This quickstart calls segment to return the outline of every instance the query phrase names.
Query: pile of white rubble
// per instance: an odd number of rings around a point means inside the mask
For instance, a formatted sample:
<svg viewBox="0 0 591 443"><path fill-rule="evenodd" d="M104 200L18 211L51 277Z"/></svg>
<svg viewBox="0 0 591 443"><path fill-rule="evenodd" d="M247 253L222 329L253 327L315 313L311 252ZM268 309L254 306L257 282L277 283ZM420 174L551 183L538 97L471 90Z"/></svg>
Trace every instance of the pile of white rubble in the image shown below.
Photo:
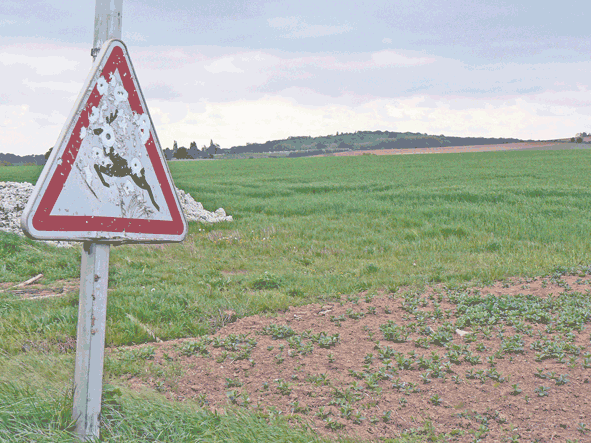
<svg viewBox="0 0 591 443"><path fill-rule="evenodd" d="M29 183L5 182L0 181L0 230L17 234L22 236L24 235L20 226L20 218L28 200L32 193L34 186ZM232 221L232 216L227 216L223 208L219 208L213 213L205 210L200 202L196 202L189 194L180 189L176 188L180 203L185 215L187 222L196 221L204 223L214 223L222 221ZM76 244L75 242L55 242L51 241L46 243L54 244L59 247L70 247Z"/></svg>

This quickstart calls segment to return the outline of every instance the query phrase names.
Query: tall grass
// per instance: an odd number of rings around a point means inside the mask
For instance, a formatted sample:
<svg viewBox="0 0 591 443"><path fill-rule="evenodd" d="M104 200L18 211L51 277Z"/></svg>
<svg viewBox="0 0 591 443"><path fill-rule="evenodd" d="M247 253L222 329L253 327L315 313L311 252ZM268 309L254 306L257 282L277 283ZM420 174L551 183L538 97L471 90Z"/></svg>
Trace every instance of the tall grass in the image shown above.
<svg viewBox="0 0 591 443"><path fill-rule="evenodd" d="M160 395L147 392L136 393L107 384L103 388L103 405L100 441L111 442L242 442L247 443L268 442L319 443L323 440L301 430L290 428L285 419L278 417L269 423L263 418L237 410L229 414L216 414L200 409L196 403L175 404L167 401ZM0 376L0 442L77 442L74 423L71 417L72 405L72 386L68 369L74 365L73 355L59 356L33 353L12 358L0 357L3 370Z"/></svg>
<svg viewBox="0 0 591 443"><path fill-rule="evenodd" d="M172 162L171 167L176 185L190 193L210 211L223 206L235 221L208 226L192 223L184 244L157 246L115 246L111 252L107 342L111 346L153 340L141 327L127 317L128 313L148 325L162 340L204 334L215 324L216 313L230 308L243 316L369 289L440 282L459 284L469 281L484 283L511 275L541 274L557 267L588 264L591 229L588 168L590 156L584 151L517 151L487 153L287 159L235 160L212 162ZM18 281L44 272L47 282L79 276L80 249L64 250L5 234L0 234L0 281ZM42 329L44 340L73 335L75 329L77 294L62 298L33 303L5 303L4 321L14 326L10 333L0 332L2 348L17 350L22 339L38 340ZM17 169L8 167L0 169L1 180L5 171ZM28 166L26 177L35 176Z"/></svg>
<svg viewBox="0 0 591 443"><path fill-rule="evenodd" d="M218 312L231 308L242 316L330 298L362 290L440 282L459 285L469 281L484 283L511 275L545 274L556 267L589 264L591 242L589 152L578 151L529 151L401 156L379 156L211 161L170 163L176 185L190 193L210 211L222 206L235 220L215 225L192 224L184 244L157 246L142 245L114 247L111 254L107 343L111 346L153 340L145 330L127 317L128 313L147 325L163 340L202 334L210 330ZM47 282L79 276L80 249L65 250L55 248L7 234L0 234L0 281L19 281L43 272ZM10 333L0 332L0 342L5 350L18 349L22 339L39 340L38 330L44 329L43 339L70 336L74 331L77 295L64 298L24 304L6 303L3 321L14 326ZM18 168L1 168L0 179L4 179L4 173Z"/></svg>

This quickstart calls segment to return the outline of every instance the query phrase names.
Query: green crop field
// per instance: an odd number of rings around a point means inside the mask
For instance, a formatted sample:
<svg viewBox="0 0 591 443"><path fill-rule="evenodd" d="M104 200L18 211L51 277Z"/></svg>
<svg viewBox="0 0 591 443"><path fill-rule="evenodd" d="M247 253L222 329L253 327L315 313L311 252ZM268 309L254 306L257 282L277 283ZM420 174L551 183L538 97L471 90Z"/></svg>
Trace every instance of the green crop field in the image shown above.
<svg viewBox="0 0 591 443"><path fill-rule="evenodd" d="M451 154L170 162L175 185L189 193L210 212L222 206L235 220L212 225L190 223L188 238L182 244L118 246L111 248L106 340L107 348L154 341L141 323L163 340L211 334L224 325L223 311L232 310L240 317L264 313L272 314L287 307L335 300L367 290L391 291L406 285L419 289L433 282L457 288L485 284L512 276L538 276L591 265L591 152L585 150L517 151ZM78 294L25 302L11 292L0 293L0 441L74 441L71 413L74 353L60 351L60 344L76 338ZM228 415L209 413L190 401L174 404L157 392L134 393L122 383L120 377L139 368L105 360L104 422L100 441L119 442L300 442L325 441L311 433L291 429L282 417L269 418L242 409ZM42 272L44 285L80 277L80 248L61 249L0 231L0 282L21 282ZM36 181L42 167L0 167L0 181ZM425 441L415 435L403 441Z"/></svg>

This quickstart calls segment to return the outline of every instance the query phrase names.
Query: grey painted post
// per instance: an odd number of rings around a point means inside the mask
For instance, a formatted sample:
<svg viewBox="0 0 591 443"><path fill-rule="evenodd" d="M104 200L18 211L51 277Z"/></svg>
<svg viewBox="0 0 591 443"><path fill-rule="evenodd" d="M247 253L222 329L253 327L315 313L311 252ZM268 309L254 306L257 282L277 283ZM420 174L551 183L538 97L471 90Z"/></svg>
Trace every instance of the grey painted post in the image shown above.
<svg viewBox="0 0 591 443"><path fill-rule="evenodd" d="M113 38L121 39L122 19L122 4L123 0L96 0L95 13L95 22L93 48L90 50L94 61L104 41Z"/></svg>
<svg viewBox="0 0 591 443"><path fill-rule="evenodd" d="M84 441L99 437L105 336L109 261L110 245L91 242L84 242L82 253L78 319L76 360L74 382L73 417L76 421L76 431L80 440ZM94 40L91 55L94 61L104 42L111 38L121 38L122 0L96 0Z"/></svg>
<svg viewBox="0 0 591 443"><path fill-rule="evenodd" d="M79 437L82 441L99 436L99 416L101 407L102 384L106 318L108 275L110 245L84 241L81 263L80 291L77 334L77 344L74 387L73 418L77 421L76 430Z"/></svg>

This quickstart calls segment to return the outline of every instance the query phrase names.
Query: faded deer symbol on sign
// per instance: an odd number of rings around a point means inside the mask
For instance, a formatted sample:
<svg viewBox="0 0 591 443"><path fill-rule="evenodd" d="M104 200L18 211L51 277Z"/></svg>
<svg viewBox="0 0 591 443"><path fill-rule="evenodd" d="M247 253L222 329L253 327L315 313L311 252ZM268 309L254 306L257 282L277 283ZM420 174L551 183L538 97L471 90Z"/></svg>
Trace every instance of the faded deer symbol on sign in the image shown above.
<svg viewBox="0 0 591 443"><path fill-rule="evenodd" d="M117 117L118 111L116 110L114 114L111 113L109 117L106 117L107 125L93 130L94 134L101 135L107 141L106 145L112 145L107 148L103 144L103 148L93 147L94 168L103 186L111 187L105 180L103 174L112 177L130 177L138 187L148 192L151 201L155 208L159 211L160 209L154 198L151 188L146 179L145 174L145 170L140 162L137 158L133 158L130 163L115 151L113 144L114 133L110 125Z"/></svg>

